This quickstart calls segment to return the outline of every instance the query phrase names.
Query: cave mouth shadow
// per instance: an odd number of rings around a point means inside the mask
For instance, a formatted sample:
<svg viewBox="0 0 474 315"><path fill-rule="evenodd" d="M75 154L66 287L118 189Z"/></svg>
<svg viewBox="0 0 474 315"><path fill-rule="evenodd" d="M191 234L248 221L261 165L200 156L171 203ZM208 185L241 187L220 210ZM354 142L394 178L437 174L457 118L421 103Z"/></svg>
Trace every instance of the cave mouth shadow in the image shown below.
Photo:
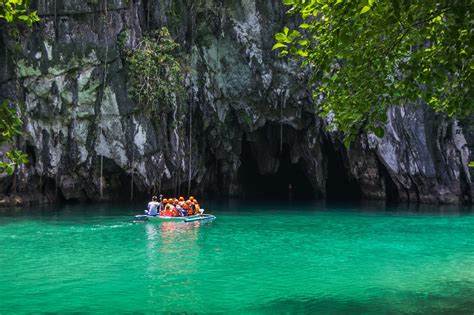
<svg viewBox="0 0 474 315"><path fill-rule="evenodd" d="M294 164L291 160L289 147L285 144L279 156L280 165L276 173L267 175L261 175L259 171L255 152L252 148L250 142L244 138L242 142L241 165L239 169L240 199L257 201L255 200L268 201L275 200L279 201L288 200L306 200L304 201L314 200L315 196L314 190L304 171L300 162Z"/></svg>
<svg viewBox="0 0 474 315"><path fill-rule="evenodd" d="M355 179L349 175L349 171L344 164L343 155L340 151L336 150L333 145L327 144L325 145L324 150L327 157L327 168L326 191L326 200L332 202L357 202L362 200L362 193L359 185Z"/></svg>

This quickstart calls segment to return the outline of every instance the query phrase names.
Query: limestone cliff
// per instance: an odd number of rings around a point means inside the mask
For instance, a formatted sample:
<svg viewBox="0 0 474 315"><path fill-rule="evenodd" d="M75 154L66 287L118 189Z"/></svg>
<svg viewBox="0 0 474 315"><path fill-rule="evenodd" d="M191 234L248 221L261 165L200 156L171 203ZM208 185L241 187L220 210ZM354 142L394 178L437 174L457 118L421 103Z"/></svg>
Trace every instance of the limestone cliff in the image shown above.
<svg viewBox="0 0 474 315"><path fill-rule="evenodd" d="M362 134L348 151L342 144L337 131L327 131L326 121L315 117L316 110L307 76L302 69L272 52L273 34L284 25L293 22L285 14L280 0L200 1L142 0L39 0L36 5L42 21L31 30L25 30L21 41L15 42L3 32L0 44L0 73L0 96L20 100L25 133L18 145L29 154L31 162L17 171L14 178L3 176L0 187L3 194L11 196L15 193L32 202L52 202L56 200L109 200L159 192L187 194L189 180L192 194L219 196L255 196L247 184L262 183L280 194L288 190L318 198L371 198L404 201L463 203L471 201L471 184L467 167L469 151L459 124L422 107L390 109L385 137L381 139L372 134ZM127 66L119 46L135 47L145 32L166 25L190 59L187 86L189 101L178 104L162 104L161 117L150 118L128 96ZM259 181L263 174L282 183Z"/></svg>

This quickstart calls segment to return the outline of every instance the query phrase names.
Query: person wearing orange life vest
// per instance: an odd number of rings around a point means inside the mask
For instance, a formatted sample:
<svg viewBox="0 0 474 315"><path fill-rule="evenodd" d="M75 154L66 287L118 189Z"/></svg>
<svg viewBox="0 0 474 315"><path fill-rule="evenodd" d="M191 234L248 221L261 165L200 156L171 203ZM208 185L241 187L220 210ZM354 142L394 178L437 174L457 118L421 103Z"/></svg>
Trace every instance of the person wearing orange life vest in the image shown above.
<svg viewBox="0 0 474 315"><path fill-rule="evenodd" d="M164 210L162 215L165 216L173 216L174 208L175 208L172 203L172 199L168 199Z"/></svg>
<svg viewBox="0 0 474 315"><path fill-rule="evenodd" d="M192 196L190 196L189 199L192 203L193 211L194 214L202 214L204 211L201 212L201 211L198 201Z"/></svg>
<svg viewBox="0 0 474 315"><path fill-rule="evenodd" d="M194 213L194 209L192 205L192 202L189 200L187 200L185 204L186 204L186 209L188 217L189 215L193 215Z"/></svg>
<svg viewBox="0 0 474 315"><path fill-rule="evenodd" d="M178 211L180 216L186 216L186 209L184 207L184 203L180 201L177 201L179 202L175 205ZM182 198L181 196L180 199Z"/></svg>
<svg viewBox="0 0 474 315"><path fill-rule="evenodd" d="M198 204L197 199L194 204L195 209L195 213L198 214L202 214L204 213L204 209L201 209L199 203Z"/></svg>

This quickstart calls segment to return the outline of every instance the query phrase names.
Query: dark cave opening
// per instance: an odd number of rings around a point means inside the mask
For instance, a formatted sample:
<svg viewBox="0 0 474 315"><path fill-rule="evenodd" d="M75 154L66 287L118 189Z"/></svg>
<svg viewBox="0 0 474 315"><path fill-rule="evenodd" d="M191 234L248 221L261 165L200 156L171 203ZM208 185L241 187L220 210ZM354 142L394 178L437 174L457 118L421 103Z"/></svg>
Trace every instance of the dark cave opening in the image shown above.
<svg viewBox="0 0 474 315"><path fill-rule="evenodd" d="M347 170L344 165L343 156L341 153L336 151L333 144L327 144L325 147L325 151L327 158L327 170L326 193L326 199L333 201L356 201L361 200L362 194L359 186L356 180L349 175Z"/></svg>
<svg viewBox="0 0 474 315"><path fill-rule="evenodd" d="M285 144L279 158L280 164L278 170L275 174L261 175L259 171L255 153L249 142L244 138L242 142L241 165L239 171L239 176L241 187L241 198L248 200L309 200L314 199L315 194L312 185L304 172L300 163L293 164L291 160L289 147Z"/></svg>
<svg viewBox="0 0 474 315"><path fill-rule="evenodd" d="M398 189L395 183L389 174L389 173L386 168L383 164L379 162L379 168L380 172L384 179L385 185L385 196L387 203L397 203L400 201L400 197Z"/></svg>

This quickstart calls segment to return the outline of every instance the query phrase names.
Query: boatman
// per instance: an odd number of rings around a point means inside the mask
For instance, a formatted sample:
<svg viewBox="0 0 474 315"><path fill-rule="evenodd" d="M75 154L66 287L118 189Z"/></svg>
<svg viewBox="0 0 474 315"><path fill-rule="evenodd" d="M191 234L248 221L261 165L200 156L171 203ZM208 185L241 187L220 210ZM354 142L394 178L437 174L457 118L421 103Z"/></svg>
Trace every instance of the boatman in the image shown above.
<svg viewBox="0 0 474 315"><path fill-rule="evenodd" d="M145 214L146 214L150 216L156 216L158 212L158 208L160 207L160 203L158 202L158 198L157 196L153 196L151 201L148 204L148 210L145 210Z"/></svg>

